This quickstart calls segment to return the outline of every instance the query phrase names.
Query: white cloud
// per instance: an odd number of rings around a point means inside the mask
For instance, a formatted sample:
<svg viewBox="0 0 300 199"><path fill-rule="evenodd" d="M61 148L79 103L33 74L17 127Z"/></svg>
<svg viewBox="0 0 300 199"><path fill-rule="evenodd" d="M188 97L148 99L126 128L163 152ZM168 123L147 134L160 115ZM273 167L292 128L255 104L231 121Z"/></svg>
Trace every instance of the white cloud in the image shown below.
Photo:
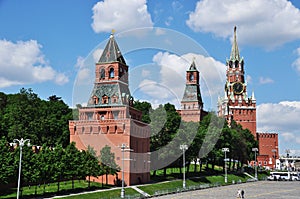
<svg viewBox="0 0 300 199"><path fill-rule="evenodd" d="M166 19L165 24L166 26L170 26L172 22L174 19L172 16L170 16Z"/></svg>
<svg viewBox="0 0 300 199"><path fill-rule="evenodd" d="M77 62L75 65L76 68L78 68L77 76L76 81L76 86L86 85L89 84L89 85L93 84L94 79L90 78L94 76L93 73L94 72L90 69L95 69L88 66L89 62L84 58L80 56L77 58ZM100 49L96 49L90 57L94 62L91 63L95 63L96 56L95 58L95 55L97 51L98 53Z"/></svg>
<svg viewBox="0 0 300 199"><path fill-rule="evenodd" d="M140 83L139 87L142 92L146 93L151 96L159 96L159 98L165 99L169 97L168 92L168 88L161 84L155 81L150 80L146 79Z"/></svg>
<svg viewBox="0 0 300 199"><path fill-rule="evenodd" d="M277 131L278 130L281 132L288 132L292 133L294 132L298 132L300 128L299 117L300 119L300 101L284 101L276 104L274 103L268 103L257 106L257 113L258 129L261 131L273 130Z"/></svg>
<svg viewBox="0 0 300 199"><path fill-rule="evenodd" d="M87 82L90 83L90 78L92 75L92 71L88 68L83 68L79 70L77 76L78 79L77 80L79 84L86 84Z"/></svg>
<svg viewBox="0 0 300 199"><path fill-rule="evenodd" d="M143 69L141 74L143 78L144 76L144 78L149 76L151 73L149 70L144 69L144 71Z"/></svg>
<svg viewBox="0 0 300 199"><path fill-rule="evenodd" d="M300 47L296 49L296 53L298 57L292 64L292 66L298 73L299 75L300 73Z"/></svg>
<svg viewBox="0 0 300 199"><path fill-rule="evenodd" d="M300 101L283 101L278 103L271 103L261 104L257 106L257 126L258 132L275 132L279 133L280 148L282 152L287 148L298 150L300 150L299 146L300 142L300 131L299 133L300 125L299 121L300 115Z"/></svg>
<svg viewBox="0 0 300 199"><path fill-rule="evenodd" d="M69 81L69 78L65 75L60 73L56 75L55 79L55 83L59 85L63 85Z"/></svg>
<svg viewBox="0 0 300 199"><path fill-rule="evenodd" d="M246 78L247 83L252 83L252 77L249 75L247 75Z"/></svg>
<svg viewBox="0 0 300 199"><path fill-rule="evenodd" d="M189 14L189 18L186 22L191 29L197 32L210 32L219 37L226 38L233 36L232 35L233 28L236 24L238 28L238 43L262 46L269 49L300 38L300 13L299 9L292 5L291 1L283 0L238 0L240 1L232 0L216 0L212 1L208 0L202 0L197 2L195 10Z"/></svg>
<svg viewBox="0 0 300 199"><path fill-rule="evenodd" d="M93 21L92 26L93 30L97 33L102 32L109 32L115 29L119 32L130 29L145 27L152 27L153 23L150 15L147 9L146 0L105 0L101 1L94 5L93 10L93 17L92 15Z"/></svg>
<svg viewBox="0 0 300 199"><path fill-rule="evenodd" d="M259 79L259 83L262 84L267 84L274 83L274 80L270 79L272 78L266 77L260 77Z"/></svg>
<svg viewBox="0 0 300 199"><path fill-rule="evenodd" d="M172 9L176 12L180 11L183 7L183 5L178 1L173 1L172 4Z"/></svg>
<svg viewBox="0 0 300 199"><path fill-rule="evenodd" d="M42 82L49 81L53 81L58 84L63 84L69 81L67 76L54 70L45 59L44 55L41 51L42 46L35 40L23 41L19 41L15 43L5 40L0 40L0 88L7 87L15 85L22 85L32 83Z"/></svg>
<svg viewBox="0 0 300 199"><path fill-rule="evenodd" d="M83 57L79 56L77 59L77 61L75 65L76 68L80 68L84 67L84 65L85 59Z"/></svg>
<svg viewBox="0 0 300 199"><path fill-rule="evenodd" d="M282 132L284 133L281 133L281 137L282 137L284 142L295 142L299 144L300 144L300 138L293 133L286 132Z"/></svg>
<svg viewBox="0 0 300 199"><path fill-rule="evenodd" d="M160 35L165 35L166 33L166 31L164 29L160 28L156 28L155 31L155 35L159 36Z"/></svg>

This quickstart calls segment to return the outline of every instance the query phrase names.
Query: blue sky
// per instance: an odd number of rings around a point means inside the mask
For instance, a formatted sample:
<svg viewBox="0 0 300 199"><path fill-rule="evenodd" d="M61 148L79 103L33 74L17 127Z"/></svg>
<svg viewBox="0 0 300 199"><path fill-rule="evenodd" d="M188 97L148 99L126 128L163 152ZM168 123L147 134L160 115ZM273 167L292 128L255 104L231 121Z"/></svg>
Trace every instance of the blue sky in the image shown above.
<svg viewBox="0 0 300 199"><path fill-rule="evenodd" d="M0 91L7 93L18 93L21 87L30 88L42 98L46 99L52 95L60 96L70 107L77 103L86 103L93 81L93 65L99 58L112 29L116 30L115 37L130 68L130 89L135 98L149 101L154 104L170 102L178 107L184 87L185 71L194 58L201 75L201 87L205 110L216 110L216 102L218 95L223 96L223 89L225 81L225 61L230 55L233 27L237 25L237 37L240 53L244 57L248 92L249 96L254 90L257 101L257 119L259 132L279 132L281 154L286 149L291 149L292 153L300 155L300 97L299 93L300 77L300 1L275 0L185 0L106 0L102 1L90 0L0 0Z"/></svg>

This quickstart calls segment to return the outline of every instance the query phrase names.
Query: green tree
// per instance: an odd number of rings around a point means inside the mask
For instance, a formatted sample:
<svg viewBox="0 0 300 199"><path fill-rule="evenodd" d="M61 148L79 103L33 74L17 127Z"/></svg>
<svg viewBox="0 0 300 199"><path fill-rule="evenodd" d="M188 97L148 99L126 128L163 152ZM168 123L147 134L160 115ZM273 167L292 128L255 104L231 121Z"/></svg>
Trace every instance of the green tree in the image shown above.
<svg viewBox="0 0 300 199"><path fill-rule="evenodd" d="M54 160L55 162L54 153L51 151L53 150L44 144L41 149L38 156L39 167L40 179L41 185L43 182L44 194L45 192L46 184L51 182L52 177L54 174Z"/></svg>
<svg viewBox="0 0 300 199"><path fill-rule="evenodd" d="M57 192L61 191L60 190L60 182L63 178L64 180L66 169L66 165L68 162L66 159L66 153L62 146L63 145L56 145L55 148L52 149L53 165L53 174L51 178L51 180L57 182Z"/></svg>
<svg viewBox="0 0 300 199"><path fill-rule="evenodd" d="M7 132L5 124L3 122L3 118L5 109L7 105L7 97L4 93L0 92L0 136L2 139L2 136L7 136Z"/></svg>
<svg viewBox="0 0 300 199"><path fill-rule="evenodd" d="M0 141L0 162L1 166L0 169L0 185L3 184L7 184L11 182L16 179L15 175L15 171L16 167L14 163L14 154L11 147L10 146L5 137L2 137Z"/></svg>
<svg viewBox="0 0 300 199"><path fill-rule="evenodd" d="M142 101L144 102L136 101L135 101L133 105L134 108L138 110L142 111L142 121L149 124L151 122L150 115L150 114L153 110L151 104L148 102Z"/></svg>
<svg viewBox="0 0 300 199"><path fill-rule="evenodd" d="M178 156L178 150L174 151L173 149L177 149L179 145L174 147L174 142L170 145L168 145L173 139L176 134L181 122L181 119L179 115L176 111L175 106L168 103L164 105L159 105L159 107L151 112L150 116L151 120L150 126L151 130L150 147L151 152L160 150L160 153L151 153L151 159L164 162L168 162ZM164 169L164 175L166 175L166 169L168 168L167 165ZM153 175L156 175L156 172L154 170ZM155 154L158 157L154 157Z"/></svg>
<svg viewBox="0 0 300 199"><path fill-rule="evenodd" d="M250 156L248 155L252 153L252 148L258 146L258 142L256 141L254 137L248 129L243 129L241 125L236 123L235 121L232 121L231 124L232 135L233 139L232 141L233 151L232 155L235 160L238 160L239 164L237 165L238 169L244 164L245 164L248 159L249 161ZM233 169L235 166L235 162L233 162Z"/></svg>
<svg viewBox="0 0 300 199"><path fill-rule="evenodd" d="M113 175L117 174L118 171L120 171L120 167L116 164L115 159L115 154L111 152L111 147L107 145L101 149L100 154L100 160L103 172L105 173L106 177L106 185L108 182L108 175Z"/></svg>
<svg viewBox="0 0 300 199"><path fill-rule="evenodd" d="M195 161L196 162L199 156L199 151L201 147L203 141L203 137L199 129L200 127L198 122L182 122L177 134L179 134L178 138L180 139L177 145L177 147L181 144L187 144L188 148L188 149L185 153L185 157L187 164L187 172L189 172L189 168L191 161ZM196 172L196 165L194 168L194 172ZM182 162L182 159L180 159L180 162ZM181 166L183 164L180 164L180 168Z"/></svg>
<svg viewBox="0 0 300 199"><path fill-rule="evenodd" d="M78 178L83 178L84 176L84 172L83 168L84 164L83 163L84 161L82 153L77 149L74 142L72 142L66 147L65 151L66 155L66 159L67 163L65 163L66 165L66 174L67 178L71 178L72 180L72 189L74 189L74 179Z"/></svg>
<svg viewBox="0 0 300 199"><path fill-rule="evenodd" d="M84 168L85 174L88 178L88 183L89 181L88 188L90 188L90 177L97 177L103 174L102 168L96 156L96 151L91 147L89 145L87 150L82 152L84 155Z"/></svg>
<svg viewBox="0 0 300 199"><path fill-rule="evenodd" d="M54 146L57 144L62 144L65 148L69 143L69 134L68 123L72 118L72 110L58 97L54 95L49 97L49 101L42 100L30 89L26 89L22 88L19 93L6 95L0 92L0 136L6 136L8 140L12 140L16 138L26 138L36 145L41 145L46 144L49 146Z"/></svg>

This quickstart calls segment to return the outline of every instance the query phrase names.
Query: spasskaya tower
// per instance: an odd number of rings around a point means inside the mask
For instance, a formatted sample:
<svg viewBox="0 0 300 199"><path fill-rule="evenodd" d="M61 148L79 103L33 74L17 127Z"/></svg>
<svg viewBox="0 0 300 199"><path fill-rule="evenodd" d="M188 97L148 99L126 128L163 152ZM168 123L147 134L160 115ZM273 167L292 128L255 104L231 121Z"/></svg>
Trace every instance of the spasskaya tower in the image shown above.
<svg viewBox="0 0 300 199"><path fill-rule="evenodd" d="M236 36L236 27L234 27L234 35L232 47L230 56L229 60L226 60L226 75L227 79L225 85L223 98L219 98L218 103L218 115L227 119L229 126L232 120L234 120L244 128L248 128L256 139L256 100L254 96L254 92L253 91L251 97L248 97L247 90L247 83L245 79L244 60L242 57L240 57Z"/></svg>

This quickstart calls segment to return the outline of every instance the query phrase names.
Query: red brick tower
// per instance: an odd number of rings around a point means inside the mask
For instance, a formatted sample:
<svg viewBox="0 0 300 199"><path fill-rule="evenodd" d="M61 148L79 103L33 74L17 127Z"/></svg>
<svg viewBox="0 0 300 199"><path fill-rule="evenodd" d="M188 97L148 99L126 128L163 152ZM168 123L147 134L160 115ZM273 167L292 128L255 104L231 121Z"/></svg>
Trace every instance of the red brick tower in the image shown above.
<svg viewBox="0 0 300 199"><path fill-rule="evenodd" d="M256 100L253 92L251 97L248 97L247 90L247 84L245 80L244 61L240 56L237 43L236 36L236 26L234 29L234 38L230 55L230 59L226 61L227 70L226 71L227 80L225 86L225 93L224 98L218 100L218 115L226 118L229 124L233 120L240 124L245 128L249 129L256 139Z"/></svg>
<svg viewBox="0 0 300 199"><path fill-rule="evenodd" d="M204 111L203 110L203 104L200 89L199 79L200 80L199 72L196 67L195 62L193 61L190 67L186 72L186 85L183 97L181 103L181 110L178 110L179 115L180 114L183 121L190 122L190 121L197 122L201 121L202 117L208 113Z"/></svg>
<svg viewBox="0 0 300 199"><path fill-rule="evenodd" d="M272 169L275 169L276 167L276 160L279 159L278 137L278 133L257 133L257 138L259 145L259 154L257 157L258 165L261 166Z"/></svg>
<svg viewBox="0 0 300 199"><path fill-rule="evenodd" d="M122 155L120 147L123 143L132 151L124 152L124 169L125 175L124 180L127 185L149 182L150 178L149 152L150 150L150 130L149 126L141 121L142 113L132 107L133 99L130 93L128 85L128 67L114 38L114 35L112 34L99 60L95 65L95 77L94 86L86 107L79 108L79 120L74 120L69 122L70 136L70 142L75 142L77 148L86 150L89 145L94 148L99 155L101 149L106 145L111 146L111 151L115 154L116 162L122 169ZM108 181L111 185L116 179L114 176L110 176ZM121 172L118 172L118 179L121 180ZM103 180L100 177L98 181Z"/></svg>
<svg viewBox="0 0 300 199"><path fill-rule="evenodd" d="M257 133L256 128L256 100L253 92L250 98L247 94L247 84L245 80L244 61L240 56L237 43L236 36L236 26L234 29L234 36L231 53L230 55L230 59L226 61L227 70L226 71L227 80L225 86L225 94L223 98L219 98L218 103L218 115L227 119L229 126L232 120L234 120L245 128L249 129L257 141L259 145L259 149L257 159L260 165L269 168L274 168L275 166L276 159L278 159L278 133Z"/></svg>

